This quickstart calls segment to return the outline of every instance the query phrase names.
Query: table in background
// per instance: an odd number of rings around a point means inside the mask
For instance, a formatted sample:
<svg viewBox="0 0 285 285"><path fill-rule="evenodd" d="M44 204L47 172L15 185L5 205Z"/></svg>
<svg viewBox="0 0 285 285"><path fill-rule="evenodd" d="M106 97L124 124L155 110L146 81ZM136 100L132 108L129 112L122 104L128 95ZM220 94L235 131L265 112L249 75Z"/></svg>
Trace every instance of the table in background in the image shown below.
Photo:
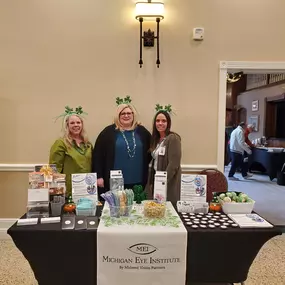
<svg viewBox="0 0 285 285"><path fill-rule="evenodd" d="M97 230L61 230L61 223L55 224L41 224L30 226L17 226L15 223L8 231L18 249L20 250L28 261L34 273L39 285L76 285L80 284L89 285L93 285L97 283L96 271L97 271L97 257L96 253L97 245ZM261 248L268 240L282 233L280 229L276 228L264 229L230 229L225 230L221 229L193 229L187 226L186 227L188 234L187 263L187 282L238 282L245 281L250 267L254 259Z"/></svg>
<svg viewBox="0 0 285 285"><path fill-rule="evenodd" d="M277 153L279 152L268 152L267 149L256 148L252 148L252 155L249 155L249 170L251 171L255 170L263 172L265 172L269 175L270 179L271 180L272 180L277 177L277 173L279 170L280 172L282 167L285 162L285 152Z"/></svg>

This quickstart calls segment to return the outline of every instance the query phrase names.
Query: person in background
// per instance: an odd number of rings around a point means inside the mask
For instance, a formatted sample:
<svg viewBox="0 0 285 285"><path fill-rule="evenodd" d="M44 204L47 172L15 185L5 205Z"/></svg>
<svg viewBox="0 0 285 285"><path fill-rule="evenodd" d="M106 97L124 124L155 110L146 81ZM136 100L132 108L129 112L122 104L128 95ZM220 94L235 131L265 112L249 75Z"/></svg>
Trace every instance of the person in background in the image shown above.
<svg viewBox="0 0 285 285"><path fill-rule="evenodd" d="M238 167L242 167L241 168L242 175L244 179L248 179L249 177L247 173L246 165L243 161L244 152L245 152L250 155L252 153L248 145L246 144L245 139L244 133L246 128L246 124L242 122L239 125L231 134L230 141L231 164L231 167L228 176L230 180L240 180L234 176L235 173Z"/></svg>
<svg viewBox="0 0 285 285"><path fill-rule="evenodd" d="M84 123L82 115L87 114L83 112L82 107L77 107L74 112L73 109L66 106L65 109L65 113L58 117L63 117L63 129L64 133L63 136L55 141L50 149L49 164L55 164L58 171L60 173L66 174L66 195L68 196L72 194L72 189L71 174L80 173L91 173L91 158L93 149L92 145L89 141L84 127Z"/></svg>
<svg viewBox="0 0 285 285"><path fill-rule="evenodd" d="M254 125L250 124L246 126L248 127L246 128L244 133L245 141L249 147L254 147L254 143L253 145L252 143L249 139L249 134L253 132L255 128Z"/></svg>
<svg viewBox="0 0 285 285"><path fill-rule="evenodd" d="M97 173L97 184L99 188L99 195L111 189L109 181L111 170L122 170L124 181L124 187L131 189L136 185L142 185L144 189L147 182L148 172L148 166L151 159L149 151L151 134L147 129L138 123L136 110L131 104L131 98L128 96L123 99L119 98L116 99L117 109L113 124L104 128L97 138L94 148L92 162L92 171Z"/></svg>
<svg viewBox="0 0 285 285"><path fill-rule="evenodd" d="M244 134L245 139L245 143L251 148L255 147L254 146L254 143L253 145L249 138L249 134L253 132L255 128L254 125L250 124L246 127ZM246 152L245 151L243 159L243 163L245 164L244 168L246 169L247 173L247 177L251 177L253 176L252 174L248 172L248 156Z"/></svg>
<svg viewBox="0 0 285 285"><path fill-rule="evenodd" d="M180 198L181 170L181 140L180 136L176 133L171 131L171 119L170 115L171 111L171 105L165 106L164 110L161 105L157 105L156 111L157 111L153 121L153 125L151 141L151 150L153 159L152 160L151 167L148 184L148 194L149 198L153 199L154 183L154 176L156 171L167 171L167 200L170 201L176 205L176 203Z"/></svg>

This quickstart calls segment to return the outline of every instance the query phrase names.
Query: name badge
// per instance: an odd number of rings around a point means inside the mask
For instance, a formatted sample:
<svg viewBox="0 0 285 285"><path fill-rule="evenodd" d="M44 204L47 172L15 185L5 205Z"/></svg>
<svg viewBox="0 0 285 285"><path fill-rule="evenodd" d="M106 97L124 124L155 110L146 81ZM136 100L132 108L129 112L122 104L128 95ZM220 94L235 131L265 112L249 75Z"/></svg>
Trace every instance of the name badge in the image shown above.
<svg viewBox="0 0 285 285"><path fill-rule="evenodd" d="M165 154L165 147L160 147L159 150L159 155L164 156Z"/></svg>

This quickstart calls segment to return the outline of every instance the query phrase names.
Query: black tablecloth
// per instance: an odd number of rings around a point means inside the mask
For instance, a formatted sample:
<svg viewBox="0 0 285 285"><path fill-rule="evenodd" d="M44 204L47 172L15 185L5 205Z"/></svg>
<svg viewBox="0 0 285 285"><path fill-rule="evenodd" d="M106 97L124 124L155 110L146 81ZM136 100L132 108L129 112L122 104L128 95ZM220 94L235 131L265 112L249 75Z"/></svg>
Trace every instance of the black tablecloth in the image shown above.
<svg viewBox="0 0 285 285"><path fill-rule="evenodd" d="M212 230L188 230L187 267L187 280L194 282L209 282L216 283L221 282L239 283L246 280L251 265L262 246L271 238L282 233L274 229L269 230L255 229L246 230L242 229Z"/></svg>
<svg viewBox="0 0 285 285"><path fill-rule="evenodd" d="M249 168L250 172L255 170L264 172L265 171L269 176L271 180L272 180L277 177L278 170L279 171L281 171L282 167L285 162L285 152L280 153L270 152L269 152L265 149L253 148L252 155L249 156Z"/></svg>
<svg viewBox="0 0 285 285"><path fill-rule="evenodd" d="M91 230L79 231L73 230L61 230L61 223L56 224L41 224L30 226L17 226L15 223L8 231L15 244L29 262L37 280L40 285L76 285L80 284L85 285L93 285L97 282L96 278L97 262L96 250L97 240L97 230ZM238 282L245 281L251 264L262 246L271 238L282 233L278 228L264 229L229 229L225 230L219 229L193 229L186 226L188 233L187 264L187 282Z"/></svg>

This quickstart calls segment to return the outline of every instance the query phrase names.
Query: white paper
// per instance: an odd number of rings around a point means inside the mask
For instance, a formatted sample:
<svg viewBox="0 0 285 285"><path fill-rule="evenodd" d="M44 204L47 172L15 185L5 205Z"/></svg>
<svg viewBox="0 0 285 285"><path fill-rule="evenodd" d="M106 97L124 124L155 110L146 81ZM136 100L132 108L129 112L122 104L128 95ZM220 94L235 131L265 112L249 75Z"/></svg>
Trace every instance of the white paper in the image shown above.
<svg viewBox="0 0 285 285"><path fill-rule="evenodd" d="M154 184L154 196L153 198L158 200L162 202L165 202L167 199L167 172L157 171L155 175Z"/></svg>
<svg viewBox="0 0 285 285"><path fill-rule="evenodd" d="M202 203L206 202L207 186L207 179L206 175L181 174L181 189L180 200L183 201L190 201L196 203Z"/></svg>
<svg viewBox="0 0 285 285"><path fill-rule="evenodd" d="M38 223L38 218L28 218L26 219L20 219L17 221L17 225L19 226L24 225L34 225Z"/></svg>
<svg viewBox="0 0 285 285"><path fill-rule="evenodd" d="M256 214L228 214L229 217L242 228L269 228L274 227L264 219L258 215Z"/></svg>
<svg viewBox="0 0 285 285"><path fill-rule="evenodd" d="M158 155L160 156L164 156L166 151L166 148L163 146L162 145L159 149Z"/></svg>
<svg viewBox="0 0 285 285"><path fill-rule="evenodd" d="M97 182L97 174L95 173L81 173L79 174L72 174L72 196L73 200L75 203L81 198L88 198L92 200L97 204L98 199Z"/></svg>
<svg viewBox="0 0 285 285"><path fill-rule="evenodd" d="M41 222L42 224L51 223L59 223L61 219L61 217L51 217L47 218L41 218Z"/></svg>
<svg viewBox="0 0 285 285"><path fill-rule="evenodd" d="M201 203L194 202L188 201L177 201L177 208L178 212L195 213L193 212L203 213L207 213L208 211L208 207L209 207L208 203L205 202Z"/></svg>
<svg viewBox="0 0 285 285"><path fill-rule="evenodd" d="M123 178L123 175L121 170L111 170L110 173L110 178Z"/></svg>
<svg viewBox="0 0 285 285"><path fill-rule="evenodd" d="M37 189L28 189L28 204L32 202L45 202L49 201L49 189L47 188L41 188Z"/></svg>

